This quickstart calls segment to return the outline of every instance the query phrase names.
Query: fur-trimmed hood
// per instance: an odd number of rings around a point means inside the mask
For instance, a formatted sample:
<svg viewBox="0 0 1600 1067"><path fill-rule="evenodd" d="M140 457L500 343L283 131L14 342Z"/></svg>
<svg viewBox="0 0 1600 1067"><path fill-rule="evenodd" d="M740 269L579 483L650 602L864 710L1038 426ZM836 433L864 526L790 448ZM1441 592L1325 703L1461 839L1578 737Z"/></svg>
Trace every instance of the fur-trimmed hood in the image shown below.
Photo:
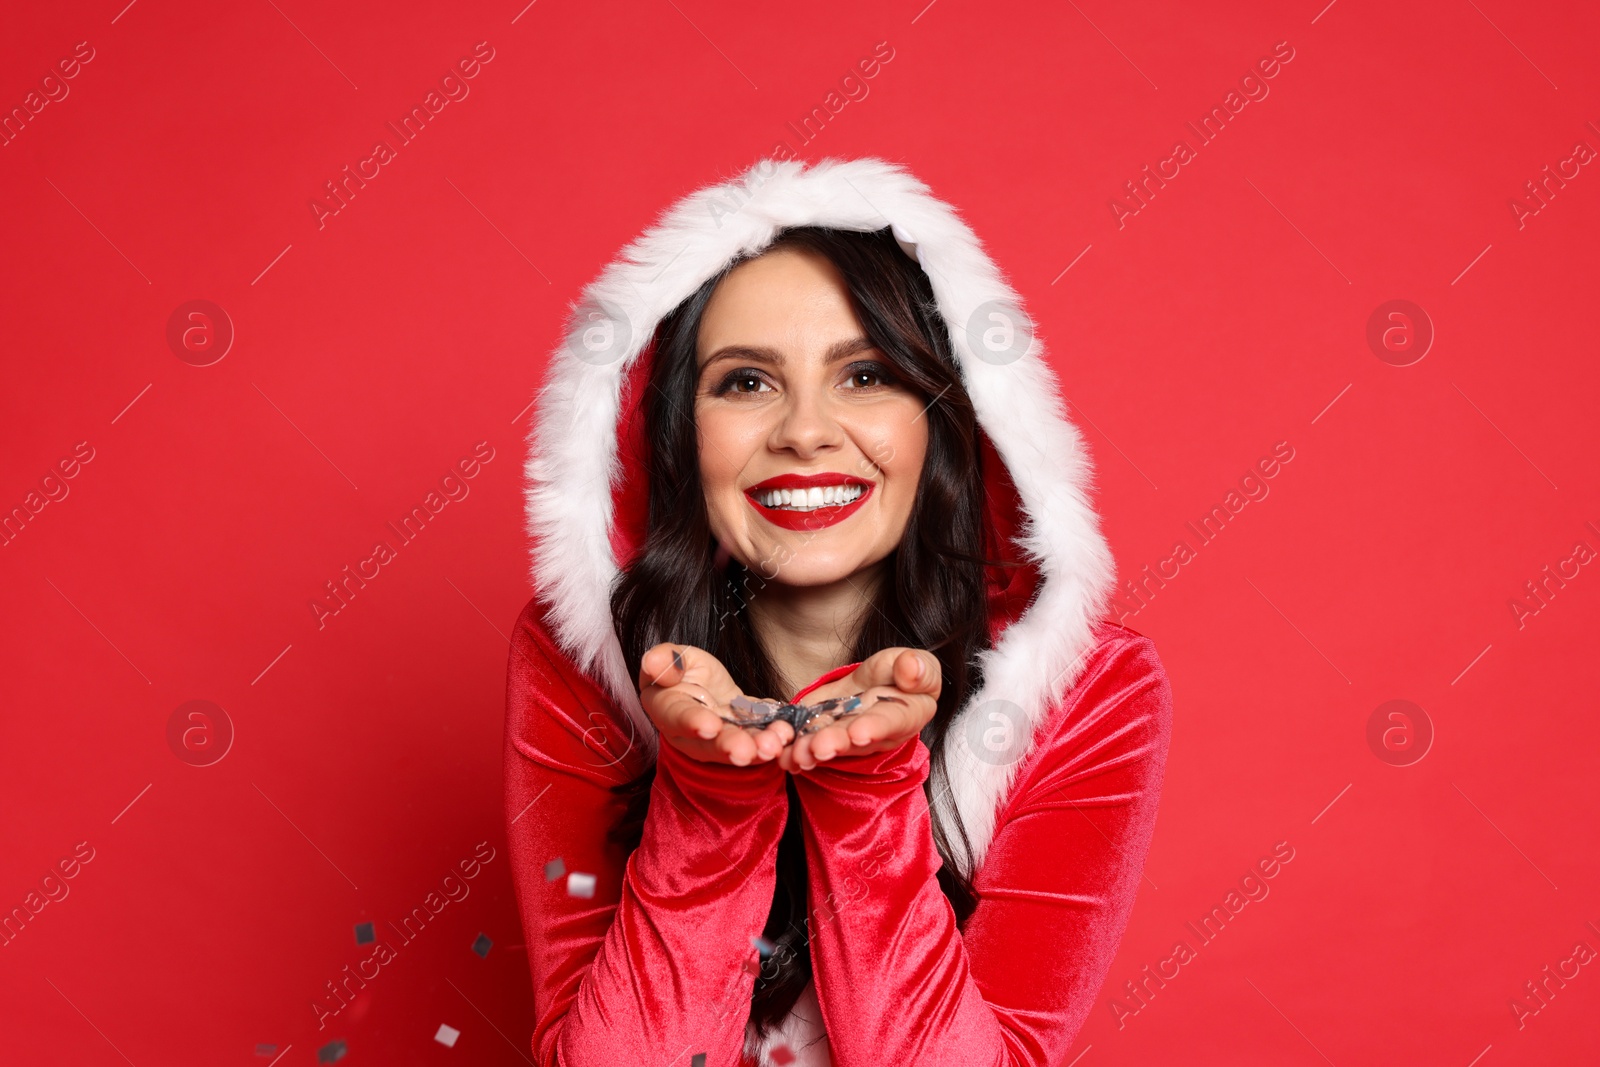
<svg viewBox="0 0 1600 1067"><path fill-rule="evenodd" d="M964 221L904 167L876 158L815 162L763 160L735 179L705 187L682 198L614 260L575 302L567 335L552 353L537 399L526 469L527 529L533 540L533 581L562 649L625 710L653 759L656 741L614 631L609 602L611 583L643 543L647 490L643 477L621 468L642 438L641 397L658 322L737 256L761 252L785 226L812 225L871 231L888 227L928 275L983 432L984 475L992 518L1015 568L989 590L990 649L980 655L986 684L968 700L946 738L952 793L939 801L954 805L973 844L972 871L983 861L999 809L1039 727L1076 680L1110 596L1115 566L1088 498L1092 468L1077 429L1069 422L1043 347L1014 292ZM1025 740L1002 761L975 750L998 711Z"/></svg>

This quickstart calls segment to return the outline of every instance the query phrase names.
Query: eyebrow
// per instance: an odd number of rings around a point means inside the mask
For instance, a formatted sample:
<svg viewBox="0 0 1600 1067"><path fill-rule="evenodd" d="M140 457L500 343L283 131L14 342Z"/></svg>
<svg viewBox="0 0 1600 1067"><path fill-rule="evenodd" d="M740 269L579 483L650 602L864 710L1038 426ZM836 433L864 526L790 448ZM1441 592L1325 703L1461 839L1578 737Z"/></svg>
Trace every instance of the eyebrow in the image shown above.
<svg viewBox="0 0 1600 1067"><path fill-rule="evenodd" d="M721 347L700 367L701 374L719 362L735 359L781 367L785 362L782 352L772 347L735 344ZM865 336L835 342L828 350L825 356L825 362L832 364L863 351L875 349L876 345Z"/></svg>

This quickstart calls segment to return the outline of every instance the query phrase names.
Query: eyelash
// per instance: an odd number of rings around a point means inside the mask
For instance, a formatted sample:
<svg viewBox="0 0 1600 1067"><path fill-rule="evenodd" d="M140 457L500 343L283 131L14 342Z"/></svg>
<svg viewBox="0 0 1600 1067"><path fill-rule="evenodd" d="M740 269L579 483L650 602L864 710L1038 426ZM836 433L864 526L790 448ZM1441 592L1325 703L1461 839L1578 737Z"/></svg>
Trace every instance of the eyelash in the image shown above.
<svg viewBox="0 0 1600 1067"><path fill-rule="evenodd" d="M730 388L733 383L753 378L763 381L763 375L758 369L751 367L742 367L730 372L713 391L713 396L721 397L730 392L738 392ZM879 379L881 387L895 384L895 380L884 366L874 361L864 361L851 364L849 377L854 378L861 374L871 374ZM756 395L759 391L747 392L743 395ZM869 386L856 388L873 388Z"/></svg>

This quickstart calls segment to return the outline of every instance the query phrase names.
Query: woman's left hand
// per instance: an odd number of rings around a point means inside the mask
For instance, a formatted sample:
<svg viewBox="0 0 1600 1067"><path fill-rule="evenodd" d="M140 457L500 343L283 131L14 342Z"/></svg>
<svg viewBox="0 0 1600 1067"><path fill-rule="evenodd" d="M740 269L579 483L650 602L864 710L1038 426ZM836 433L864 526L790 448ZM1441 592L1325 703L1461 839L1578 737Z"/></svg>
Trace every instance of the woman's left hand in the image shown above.
<svg viewBox="0 0 1600 1067"><path fill-rule="evenodd" d="M902 647L885 649L864 660L851 674L810 692L804 700L809 704L833 696L861 695L863 709L813 733L801 735L779 753L778 761L788 772L805 771L835 758L893 750L919 734L935 713L942 684L940 661L929 651Z"/></svg>

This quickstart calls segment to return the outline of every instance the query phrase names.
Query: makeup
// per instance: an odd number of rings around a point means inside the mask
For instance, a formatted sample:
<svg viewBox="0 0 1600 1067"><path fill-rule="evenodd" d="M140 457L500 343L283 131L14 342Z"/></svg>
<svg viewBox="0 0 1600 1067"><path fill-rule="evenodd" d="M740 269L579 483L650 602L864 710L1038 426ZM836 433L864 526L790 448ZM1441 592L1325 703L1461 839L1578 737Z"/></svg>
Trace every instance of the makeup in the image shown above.
<svg viewBox="0 0 1600 1067"><path fill-rule="evenodd" d="M875 490L875 483L853 475L826 473L803 475L791 473L777 476L747 488L744 492L747 499L762 517L775 525L792 530L818 530L841 522L860 508ZM839 502L829 502L828 497L836 498Z"/></svg>

